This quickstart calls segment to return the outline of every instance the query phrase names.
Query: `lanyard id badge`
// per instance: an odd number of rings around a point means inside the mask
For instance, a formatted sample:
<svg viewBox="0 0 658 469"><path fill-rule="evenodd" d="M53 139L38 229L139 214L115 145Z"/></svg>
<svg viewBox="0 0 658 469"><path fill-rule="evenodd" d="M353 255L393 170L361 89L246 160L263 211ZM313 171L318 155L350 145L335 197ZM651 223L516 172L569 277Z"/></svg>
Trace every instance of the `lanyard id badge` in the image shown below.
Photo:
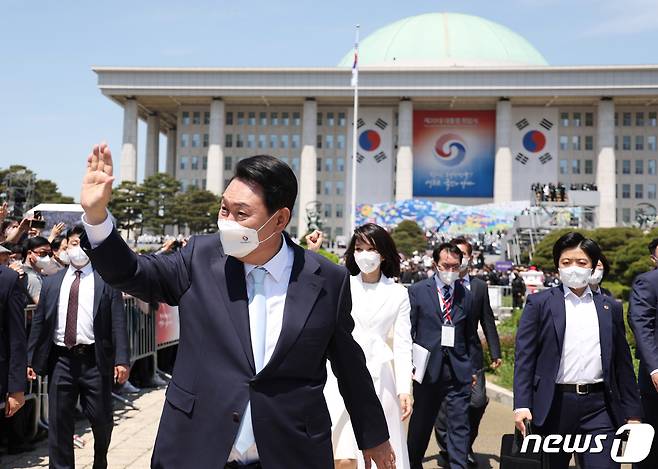
<svg viewBox="0 0 658 469"><path fill-rule="evenodd" d="M446 347L451 347L451 348L455 346L455 326L448 324L443 324L441 330L442 328L441 337L441 346Z"/></svg>

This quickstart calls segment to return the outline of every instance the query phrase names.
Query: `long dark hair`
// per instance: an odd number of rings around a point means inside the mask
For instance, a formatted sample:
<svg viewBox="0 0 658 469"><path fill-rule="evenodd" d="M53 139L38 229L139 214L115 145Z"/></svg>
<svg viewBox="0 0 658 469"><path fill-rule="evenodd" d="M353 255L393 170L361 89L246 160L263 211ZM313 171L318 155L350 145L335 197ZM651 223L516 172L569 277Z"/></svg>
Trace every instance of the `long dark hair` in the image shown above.
<svg viewBox="0 0 658 469"><path fill-rule="evenodd" d="M346 266L351 275L357 275L360 270L354 258L357 239L360 239L374 247L383 259L380 267L383 274L389 278L400 277L400 258L394 241L388 232L380 226L372 223L368 223L356 228L352 237L349 245L345 254L346 258Z"/></svg>

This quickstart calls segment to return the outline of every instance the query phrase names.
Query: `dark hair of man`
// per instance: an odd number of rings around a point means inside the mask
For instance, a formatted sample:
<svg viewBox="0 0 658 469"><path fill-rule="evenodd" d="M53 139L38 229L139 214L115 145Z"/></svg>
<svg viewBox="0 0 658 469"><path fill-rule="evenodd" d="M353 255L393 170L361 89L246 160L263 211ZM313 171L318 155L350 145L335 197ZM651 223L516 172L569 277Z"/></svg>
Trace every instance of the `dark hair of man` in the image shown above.
<svg viewBox="0 0 658 469"><path fill-rule="evenodd" d="M446 251L451 254L458 256L460 263L461 263L463 257L463 253L457 246L453 244L448 242L449 243L441 243L438 247L434 249L432 256L435 263L439 263L441 252Z"/></svg>
<svg viewBox="0 0 658 469"><path fill-rule="evenodd" d="M400 276L400 258L394 241L388 232L381 226L372 223L368 223L356 228L350 242L345 254L345 265L351 275L357 275L360 271L354 257L357 239L360 239L376 249L383 259L380 267L383 274L389 278L395 278Z"/></svg>
<svg viewBox="0 0 658 469"><path fill-rule="evenodd" d="M78 237L82 237L82 236L85 232L85 231L84 227L80 224L76 224L78 225L75 225L66 232L66 237L67 241L69 240L71 236L77 235Z"/></svg>
<svg viewBox="0 0 658 469"><path fill-rule="evenodd" d="M264 198L264 203L270 215L282 208L288 208L292 213L298 190L297 178L291 168L277 158L269 155L256 155L242 160L236 165L235 174L231 180L236 179L255 186L262 191Z"/></svg>
<svg viewBox="0 0 658 469"><path fill-rule="evenodd" d="M51 243L51 247L53 250L54 251L58 251L60 248L62 243L66 238L66 237L62 235L63 236L57 236Z"/></svg>
<svg viewBox="0 0 658 469"><path fill-rule="evenodd" d="M553 258L556 269L559 269L559 260L562 253L566 250L576 248L582 249L590 259L592 264L592 268L595 268L602 254L601 250L598 244L594 241L585 237L581 234L577 232L569 232L558 239L553 247Z"/></svg>
<svg viewBox="0 0 658 469"><path fill-rule="evenodd" d="M461 245L466 246L469 258L472 254L472 246L470 242L465 239L467 238L462 237L453 238L450 242L452 245L457 246Z"/></svg>
<svg viewBox="0 0 658 469"><path fill-rule="evenodd" d="M658 238L655 238L649 243L648 248L650 255L655 256L656 250L657 247L658 249Z"/></svg>
<svg viewBox="0 0 658 469"><path fill-rule="evenodd" d="M22 256L25 260L29 251L33 251L43 246L51 246L47 239L40 236L34 236L36 237L29 238L23 243L22 252Z"/></svg>

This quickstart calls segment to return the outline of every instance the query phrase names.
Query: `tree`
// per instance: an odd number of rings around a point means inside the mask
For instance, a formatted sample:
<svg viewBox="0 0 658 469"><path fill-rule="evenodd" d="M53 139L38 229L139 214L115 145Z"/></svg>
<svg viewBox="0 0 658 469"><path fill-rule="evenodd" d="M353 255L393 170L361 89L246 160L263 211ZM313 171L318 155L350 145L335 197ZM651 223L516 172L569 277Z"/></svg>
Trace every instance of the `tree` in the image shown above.
<svg viewBox="0 0 658 469"><path fill-rule="evenodd" d="M180 230L182 226L187 225L193 234L210 232L216 230L216 222L219 209L219 197L215 196L212 192L205 190L201 190L193 186L185 192L181 192L176 195L175 200L174 218Z"/></svg>
<svg viewBox="0 0 658 469"><path fill-rule="evenodd" d="M35 206L42 203L70 204L74 203L74 198L72 197L62 195L56 183L50 180L45 180L37 179L35 183L34 200L34 204Z"/></svg>
<svg viewBox="0 0 658 469"><path fill-rule="evenodd" d="M142 187L135 182L131 181L123 181L119 186L114 188L111 200L110 199L109 210L116 219L118 228L122 229L127 231L127 238L130 239L130 233L132 230L136 239L143 226L144 196Z"/></svg>
<svg viewBox="0 0 658 469"><path fill-rule="evenodd" d="M409 257L415 251L424 252L427 248L427 240L422 229L420 227L415 221L410 220L406 220L398 224L391 234L396 244L398 251Z"/></svg>
<svg viewBox="0 0 658 469"><path fill-rule="evenodd" d="M165 226L175 224L176 220L176 208L175 196L179 192L181 187L180 183L170 175L163 173L158 173L144 180L142 185L144 196L144 202L143 221L144 227L153 231L158 234L165 235Z"/></svg>

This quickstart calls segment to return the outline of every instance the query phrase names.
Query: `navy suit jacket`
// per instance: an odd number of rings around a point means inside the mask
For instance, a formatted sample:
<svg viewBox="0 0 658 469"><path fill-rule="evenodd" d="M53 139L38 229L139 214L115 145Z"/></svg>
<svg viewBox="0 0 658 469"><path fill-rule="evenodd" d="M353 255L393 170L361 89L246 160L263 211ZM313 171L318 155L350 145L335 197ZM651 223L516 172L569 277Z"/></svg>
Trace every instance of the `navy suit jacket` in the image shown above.
<svg viewBox="0 0 658 469"><path fill-rule="evenodd" d="M27 363L26 352L26 335L24 310L26 303L26 298L17 273L7 267L0 265L0 399L4 400L7 393L21 392L25 391L26 383L26 367Z"/></svg>
<svg viewBox="0 0 658 469"><path fill-rule="evenodd" d="M500 341L496 326L493 312L490 303L487 283L480 279L471 276L470 280L472 301L471 316L473 330L478 331L478 323L481 324L492 359L495 360L501 358L501 354ZM471 353L472 357L472 361L478 370L484 367L484 354L481 342L478 337L475 343L475 348Z"/></svg>
<svg viewBox="0 0 658 469"><path fill-rule="evenodd" d="M130 357L127 328L127 320L123 305L122 294L108 285L95 270L94 272L94 302L93 311L94 321L93 325L96 362L101 373L105 375L112 374L115 365L130 365ZM48 375L54 364L55 355L51 353L54 344L53 339L57 325L60 291L65 274L68 269L63 269L55 274L44 278L39 303L34 315L28 343L28 364L40 375Z"/></svg>
<svg viewBox="0 0 658 469"><path fill-rule="evenodd" d="M261 464L268 469L332 469L331 422L323 392L326 379L326 359L330 358L360 449L375 447L388 439L387 424L361 349L352 336L351 298L349 272L321 256L304 250L286 237L286 243L294 250L294 260L285 303L281 334L269 363L256 375L250 338L248 302L243 262L224 253L218 234L192 237L186 247L170 255L140 256L132 252L115 230L103 243L88 252L96 268L108 283L148 302L163 302L180 307L180 340L172 380L169 385L152 459L152 468L181 469L219 468L228 460L247 402L251 403L252 421ZM82 243L88 247L86 235Z"/></svg>
<svg viewBox="0 0 658 469"><path fill-rule="evenodd" d="M533 423L540 427L544 424L553 403L557 376L561 358L566 327L566 308L563 288L560 286L529 295L518 327L516 341L514 379L514 408L529 408L533 415ZM629 346L626 339L622 305L610 297L596 293L593 297L598 316L602 366L606 403L616 425L621 426L630 417L639 418L642 414L640 399Z"/></svg>
<svg viewBox="0 0 658 469"><path fill-rule="evenodd" d="M439 381L444 357L441 344L442 316L435 278L431 277L409 287L409 293L411 308L412 341L431 352L423 382L434 383ZM471 383L472 377L476 370L477 364L473 362L472 351L476 349L478 340L471 318L472 298L471 293L460 284L455 284L452 311L452 319L455 330L455 347L445 347L457 380L463 383Z"/></svg>
<svg viewBox="0 0 658 469"><path fill-rule="evenodd" d="M658 312L658 270L653 270L637 276L633 284L629 308L629 322L635 336L637 348L637 355L640 359L639 382L640 388L643 393L657 393L650 377L651 371L658 369L658 335L656 331Z"/></svg>

